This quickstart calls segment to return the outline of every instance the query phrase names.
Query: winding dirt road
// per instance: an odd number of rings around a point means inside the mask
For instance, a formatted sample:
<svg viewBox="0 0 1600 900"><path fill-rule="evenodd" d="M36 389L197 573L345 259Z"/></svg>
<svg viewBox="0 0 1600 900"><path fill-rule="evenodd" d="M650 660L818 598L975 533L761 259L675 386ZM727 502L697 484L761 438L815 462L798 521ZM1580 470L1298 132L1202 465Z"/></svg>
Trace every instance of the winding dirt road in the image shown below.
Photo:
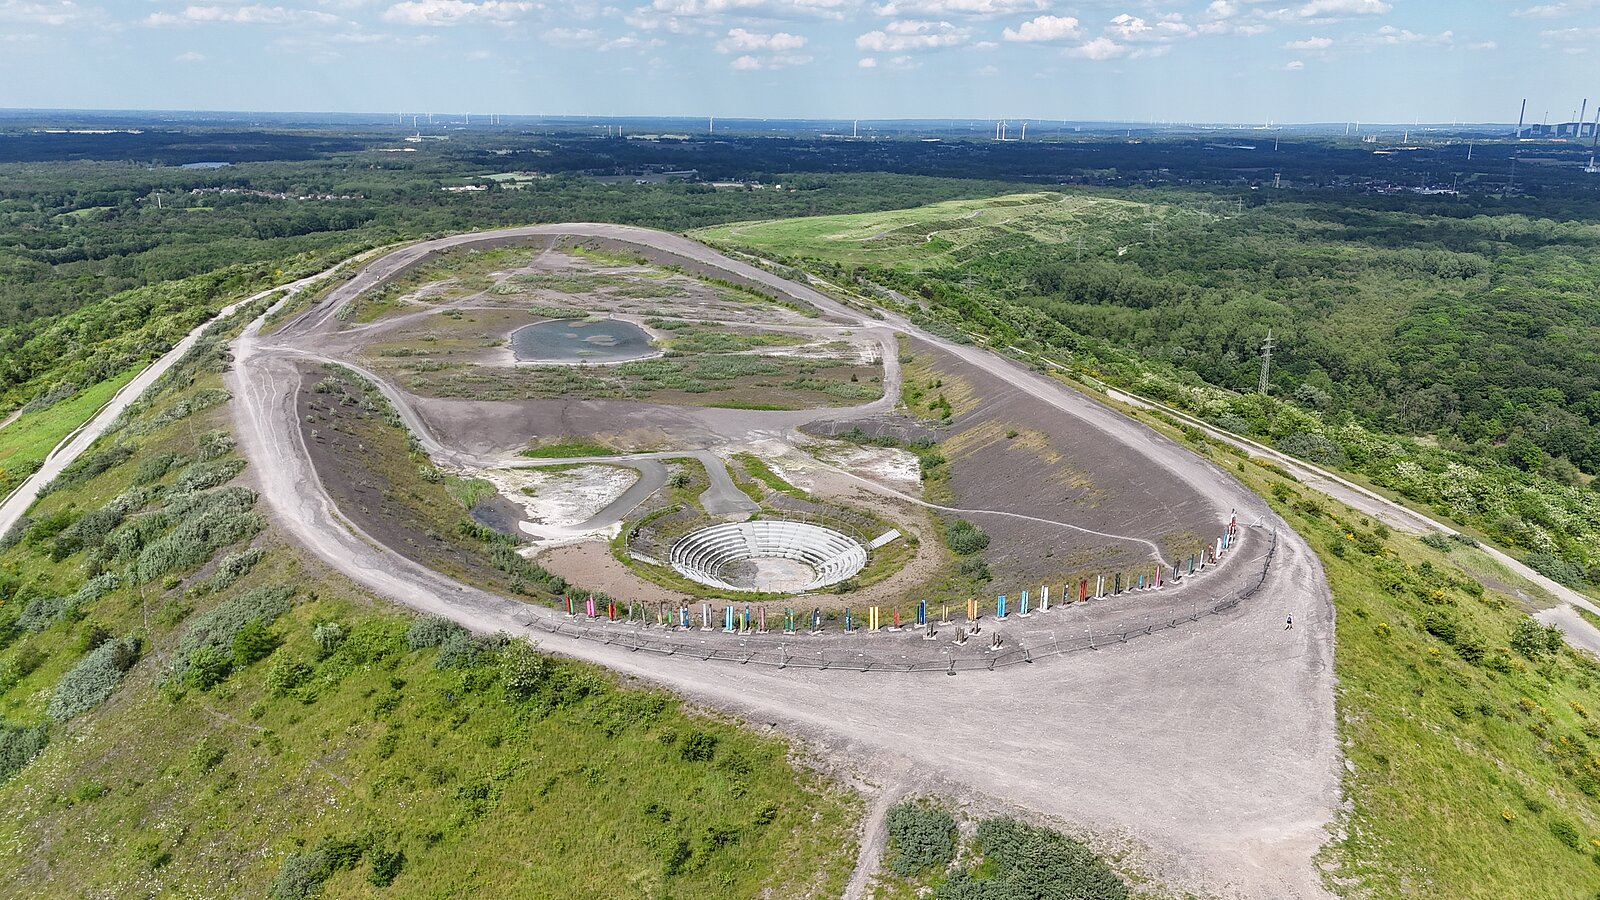
<svg viewBox="0 0 1600 900"><path fill-rule="evenodd" d="M528 606L451 581L388 550L342 517L316 477L295 412L296 354L276 347L282 336L308 333L331 319L339 304L439 248L556 235L611 239L669 253L809 303L842 320L900 331L1003 374L1016 387L1087 423L1101 439L1168 469L1211 500L1221 521L1230 509L1280 525L1278 557L1260 594L1231 612L1170 635L994 672L964 673L958 678L746 667L645 654L565 637L543 637L543 647L653 680L687 695L804 738L824 757L852 769L890 792L945 790L1134 842L1156 876L1237 898L1326 897L1313 859L1337 810L1340 763L1334 726L1331 599L1316 557L1254 494L1178 444L998 354L933 338L895 316L873 320L810 288L729 258L681 236L613 225L573 224L461 235L409 247L381 258L267 342L254 322L235 343L235 364L228 376L240 440L263 498L281 527L330 567L376 593L422 612L444 615L477 630L527 634ZM1281 625L1288 612L1296 619L1293 631Z"/></svg>

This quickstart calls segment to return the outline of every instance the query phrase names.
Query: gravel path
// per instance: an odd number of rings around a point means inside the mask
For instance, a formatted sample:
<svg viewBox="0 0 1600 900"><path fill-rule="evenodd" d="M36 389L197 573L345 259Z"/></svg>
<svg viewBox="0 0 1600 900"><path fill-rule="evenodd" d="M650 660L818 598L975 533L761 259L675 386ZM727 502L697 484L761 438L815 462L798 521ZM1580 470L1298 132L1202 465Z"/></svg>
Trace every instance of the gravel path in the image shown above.
<svg viewBox="0 0 1600 900"><path fill-rule="evenodd" d="M1333 724L1332 602L1317 560L1300 538L1281 525L1278 558L1261 593L1232 612L1166 635L1000 671L943 676L758 668L651 655L567 637L541 636L542 646L647 678L756 722L776 723L833 758L922 775L1080 826L1130 836L1150 848L1149 866L1160 876L1231 896L1269 898L1325 897L1313 860L1338 804L1339 757ZM294 412L294 357L263 344L252 325L235 345L235 365L228 375L241 444L263 497L280 526L329 566L375 592L416 610L448 616L477 630L525 633L526 606L449 580L382 547L344 520L317 481ZM873 321L811 289L725 257L680 236L619 226L579 224L464 235L407 248L376 262L279 335L306 334L331 318L338 302L439 247L559 233L622 240L694 260L816 305L832 316L909 333L1002 373L1020 388L1091 423L1100 437L1171 471L1213 500L1220 522L1230 509L1277 524L1263 501L1181 446L1020 365L975 347L952 345L921 333L896 317ZM1297 627L1282 629L1290 611Z"/></svg>

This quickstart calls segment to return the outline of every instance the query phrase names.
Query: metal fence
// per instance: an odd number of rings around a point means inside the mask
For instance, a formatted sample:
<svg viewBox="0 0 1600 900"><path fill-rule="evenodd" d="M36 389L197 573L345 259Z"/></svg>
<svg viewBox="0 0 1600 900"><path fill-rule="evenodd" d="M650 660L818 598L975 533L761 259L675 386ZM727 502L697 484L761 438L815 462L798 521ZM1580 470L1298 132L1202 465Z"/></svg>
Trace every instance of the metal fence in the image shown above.
<svg viewBox="0 0 1600 900"><path fill-rule="evenodd" d="M816 649L793 646L794 641L805 642L809 635L764 634L739 646L713 647L728 640L727 636L709 632L700 642L687 641L688 633L676 629L645 626L618 621L601 624L563 617L551 610L530 610L525 626L531 630L666 656L767 667L890 673L927 673L993 670L1083 650L1092 650L1191 625L1205 617L1228 612L1257 594L1267 579L1278 546L1275 528L1259 573L1246 587L1205 605L1193 604L1189 615L1147 616L1107 626L1086 621L1084 635L1032 646L1004 637L999 647L991 646L1000 620L991 617L959 645L948 639L916 639L917 631L900 632L901 641L878 641L880 636L856 629L864 643L872 644L855 650L832 644ZM930 623L930 627L955 629L963 623Z"/></svg>

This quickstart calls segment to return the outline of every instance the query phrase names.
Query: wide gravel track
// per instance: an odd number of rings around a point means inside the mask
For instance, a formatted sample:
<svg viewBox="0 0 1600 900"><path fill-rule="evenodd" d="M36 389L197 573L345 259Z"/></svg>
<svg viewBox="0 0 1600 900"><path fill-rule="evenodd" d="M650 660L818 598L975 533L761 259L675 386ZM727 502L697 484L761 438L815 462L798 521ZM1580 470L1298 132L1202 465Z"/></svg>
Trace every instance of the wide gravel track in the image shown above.
<svg viewBox="0 0 1600 900"><path fill-rule="evenodd" d="M438 248L560 234L621 240L694 260L818 306L835 318L898 329L996 370L1043 401L1091 423L1098 436L1171 471L1213 500L1220 521L1232 509L1279 526L1279 554L1262 592L1232 612L1170 634L1005 670L954 677L746 667L643 654L567 637L541 637L543 647L655 681L759 723L769 723L808 740L819 751L883 784L956 790L1144 844L1148 865L1162 877L1232 897L1286 898L1326 896L1313 860L1337 811L1340 762L1334 725L1331 598L1314 553L1251 492L1183 447L1014 362L975 347L951 345L896 318L873 320L807 287L731 259L679 235L613 225L569 224L462 235L407 247L375 262L272 340L312 332L329 322L339 304ZM250 472L279 525L325 563L374 592L418 611L444 615L478 630L527 634L528 606L447 579L381 546L342 517L316 477L295 412L296 355L261 341L253 324L235 344L235 365L228 375L242 448L252 461ZM1296 628L1282 626L1292 611Z"/></svg>

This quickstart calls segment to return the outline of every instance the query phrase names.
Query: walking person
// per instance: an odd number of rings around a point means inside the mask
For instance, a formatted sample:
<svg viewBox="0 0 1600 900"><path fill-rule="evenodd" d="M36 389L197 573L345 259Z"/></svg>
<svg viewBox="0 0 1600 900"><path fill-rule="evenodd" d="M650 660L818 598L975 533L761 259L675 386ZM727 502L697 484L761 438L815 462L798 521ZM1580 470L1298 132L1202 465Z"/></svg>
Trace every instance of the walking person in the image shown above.
<svg viewBox="0 0 1600 900"><path fill-rule="evenodd" d="M1285 630L1292 630L1293 626L1293 620L1292 613L1287 616Z"/></svg>

